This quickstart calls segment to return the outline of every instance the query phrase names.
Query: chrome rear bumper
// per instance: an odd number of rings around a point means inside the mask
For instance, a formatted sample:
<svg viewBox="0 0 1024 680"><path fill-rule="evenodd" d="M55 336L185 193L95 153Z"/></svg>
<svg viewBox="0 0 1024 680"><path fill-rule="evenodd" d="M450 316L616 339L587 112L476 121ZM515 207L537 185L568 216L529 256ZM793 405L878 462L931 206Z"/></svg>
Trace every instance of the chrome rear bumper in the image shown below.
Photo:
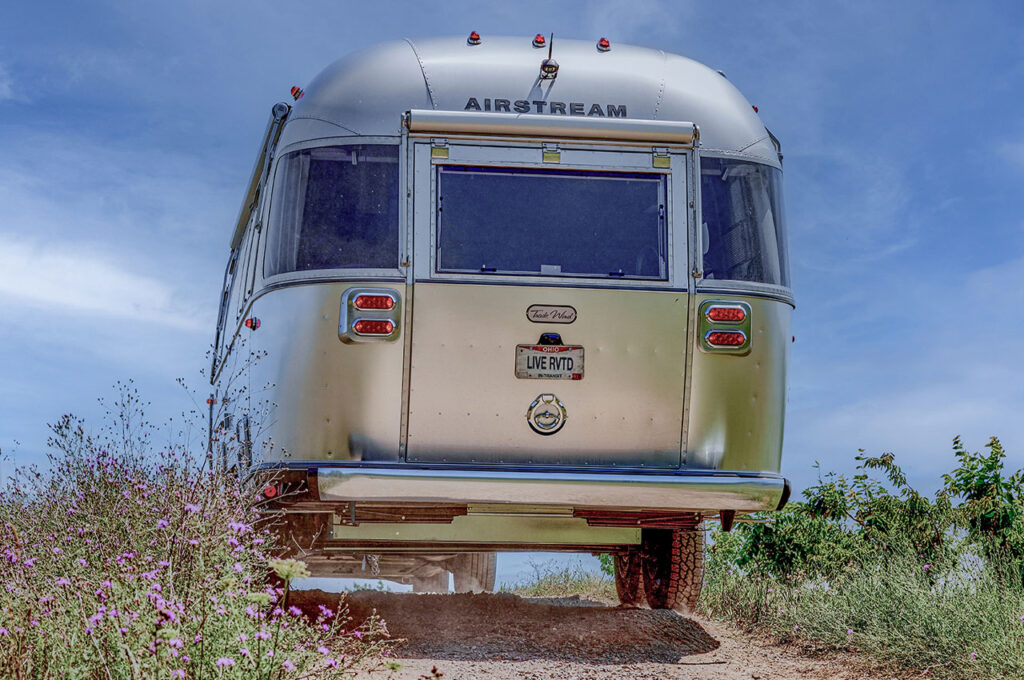
<svg viewBox="0 0 1024 680"><path fill-rule="evenodd" d="M778 509L787 494L788 483L781 476L691 472L657 473L545 472L514 470L432 469L413 469L388 466L354 467L324 467L316 469L320 501L407 503L546 505L562 507L633 510L646 509L709 512L728 510L747 512Z"/></svg>

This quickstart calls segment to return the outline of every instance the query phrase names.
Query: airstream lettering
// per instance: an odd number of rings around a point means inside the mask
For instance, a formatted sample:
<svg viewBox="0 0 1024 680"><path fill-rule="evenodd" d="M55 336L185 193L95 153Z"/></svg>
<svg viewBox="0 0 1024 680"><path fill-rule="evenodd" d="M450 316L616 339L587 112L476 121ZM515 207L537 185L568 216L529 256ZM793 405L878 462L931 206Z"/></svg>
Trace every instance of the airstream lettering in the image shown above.
<svg viewBox="0 0 1024 680"><path fill-rule="evenodd" d="M566 114L568 105L570 115L584 115L583 110L587 111L586 115L590 116L627 117L627 108L625 104L608 104L604 106L595 103L588 106L583 103L575 102L568 103L555 101L535 100L531 101L523 100L493 99L493 110L491 98L483 98L483 108L476 97L470 97L462 110L469 111L484 111L529 113L533 105L533 112L537 113Z"/></svg>
<svg viewBox="0 0 1024 680"><path fill-rule="evenodd" d="M681 56L625 45L559 40L544 60L530 39L472 36L386 43L345 57L326 68L294 103L274 106L233 234L218 320L213 384L232 409L220 425L240 442L237 453L222 443L216 460L266 491L263 506L283 516L287 543L317 575L386 577L431 590L477 590L493 587L496 551L553 550L613 554L621 602L659 607L692 606L700 590L704 519L717 518L728 529L736 516L783 506L789 485L780 474L787 351L792 306L782 202L780 146L746 100L722 74ZM492 87L506 98L479 96Z"/></svg>

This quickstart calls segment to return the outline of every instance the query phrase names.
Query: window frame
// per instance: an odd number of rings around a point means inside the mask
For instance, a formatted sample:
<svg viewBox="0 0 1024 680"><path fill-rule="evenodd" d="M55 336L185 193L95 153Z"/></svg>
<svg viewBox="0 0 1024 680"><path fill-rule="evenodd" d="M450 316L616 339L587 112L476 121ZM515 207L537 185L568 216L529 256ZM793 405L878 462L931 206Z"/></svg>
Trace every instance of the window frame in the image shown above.
<svg viewBox="0 0 1024 680"><path fill-rule="evenodd" d="M257 272L260 283L253 282L254 293L264 288L296 282L360 280L399 280L405 278L408 258L404 188L407 184L404 145L400 137L382 136L345 136L323 138L294 143L276 152L270 175L272 179L267 188L267 198L262 215L262 231L268 231L264 238L260 238ZM309 149L353 145L384 145L398 147L397 159L398 173L396 200L398 207L398 222L396 226L398 241L398 266L393 268L346 268L303 270L267 275L268 244L270 240L269 230L274 229L276 225L271 224L270 218L280 163L288 154Z"/></svg>
<svg viewBox="0 0 1024 680"><path fill-rule="evenodd" d="M715 159L736 161L760 165L775 169L782 173L782 164L770 162L763 157L719 150L703 149L694 154L693 167L693 193L696 203L694 211L694 231L692 235L694 246L691 250L696 292L701 293L726 293L733 292L746 293L778 299L793 304L791 259L788 244L789 225L786 221L784 231L786 236L785 241L779 248L783 251L789 272L790 286L730 279L709 279L704 277L703 249L704 243L702 224L703 218L703 194L701 186L701 160L706 159ZM780 187L780 192L783 198L783 219L785 219L785 199L784 188Z"/></svg>
<svg viewBox="0 0 1024 680"><path fill-rule="evenodd" d="M418 137L410 140L414 190L412 209L415 223L414 281L456 282L501 285L667 290L688 290L690 283L687 246L691 219L687 204L692 159L691 150L676 146L668 150L669 168L654 168L652 160L656 145L608 144L561 140L546 142L535 140L494 140L475 138L446 139ZM438 237L436 216L438 165L575 170L602 172L643 173L664 176L667 278L647 279L572 275L510 274L495 272L438 272L437 253ZM542 153L553 149L560 153L560 163L542 163ZM432 158L431 148L440 142L448 151L447 158ZM429 230L421 223L429 219Z"/></svg>

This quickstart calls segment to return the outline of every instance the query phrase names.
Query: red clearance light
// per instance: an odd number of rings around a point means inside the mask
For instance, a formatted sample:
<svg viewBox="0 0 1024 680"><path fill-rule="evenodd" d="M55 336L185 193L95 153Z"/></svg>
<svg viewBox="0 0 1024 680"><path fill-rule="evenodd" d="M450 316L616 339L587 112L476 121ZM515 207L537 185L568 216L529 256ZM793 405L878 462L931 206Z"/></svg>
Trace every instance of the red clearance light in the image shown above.
<svg viewBox="0 0 1024 680"><path fill-rule="evenodd" d="M475 31L472 31L469 36L467 41L469 45L476 45L480 44L481 40L479 33Z"/></svg>
<svg viewBox="0 0 1024 680"><path fill-rule="evenodd" d="M394 325L392 321L388 320L379 320L361 319L356 321L353 327L356 333L363 335L390 335L394 329Z"/></svg>
<svg viewBox="0 0 1024 680"><path fill-rule="evenodd" d="M291 94L294 100L298 100L304 96L304 92L301 87L296 86L291 87Z"/></svg>
<svg viewBox="0 0 1024 680"><path fill-rule="evenodd" d="M272 485L267 485L262 492L265 498L270 499L275 498L278 494L278 490L276 486Z"/></svg>
<svg viewBox="0 0 1024 680"><path fill-rule="evenodd" d="M261 327L261 320L255 317L252 317L245 320L244 324L246 328L254 331Z"/></svg>
<svg viewBox="0 0 1024 680"><path fill-rule="evenodd" d="M712 346L723 347L735 347L742 346L746 341L746 336L741 331L715 331L708 334L706 338L707 343Z"/></svg>
<svg viewBox="0 0 1024 680"><path fill-rule="evenodd" d="M755 113L759 113L759 109L758 106L754 105L752 105L752 108Z"/></svg>
<svg viewBox="0 0 1024 680"><path fill-rule="evenodd" d="M542 47L545 45L546 41L545 37L541 34L536 34L533 40L533 47Z"/></svg>
<svg viewBox="0 0 1024 680"><path fill-rule="evenodd" d="M597 44L598 50L602 52L606 52L610 50L610 42L607 38L603 37L599 39Z"/></svg>
<svg viewBox="0 0 1024 680"><path fill-rule="evenodd" d="M744 321L746 317L746 313L744 309L736 307L710 307L706 313L707 318L712 321L719 322L729 322L736 323Z"/></svg>
<svg viewBox="0 0 1024 680"><path fill-rule="evenodd" d="M395 302L391 296L386 295L359 295L354 300L354 305L357 309L364 310L384 310L393 309Z"/></svg>

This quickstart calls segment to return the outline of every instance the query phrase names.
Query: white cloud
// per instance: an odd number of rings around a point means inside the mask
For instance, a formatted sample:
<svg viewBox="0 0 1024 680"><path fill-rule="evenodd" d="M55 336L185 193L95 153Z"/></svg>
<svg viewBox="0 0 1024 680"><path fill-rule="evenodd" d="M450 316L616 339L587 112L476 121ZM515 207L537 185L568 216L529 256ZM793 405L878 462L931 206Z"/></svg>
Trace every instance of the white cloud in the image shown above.
<svg viewBox="0 0 1024 680"><path fill-rule="evenodd" d="M31 241L0 233L0 296L9 298L8 303L13 302L32 307L158 323L185 330L208 330L206 321L192 313L176 299L174 287L160 279L132 272L117 262L112 254L92 252L88 244L65 244L57 247L50 242ZM120 259L131 259L122 254Z"/></svg>
<svg viewBox="0 0 1024 680"><path fill-rule="evenodd" d="M0 63L0 101L15 99L15 93L13 80L6 66L2 63Z"/></svg>
<svg viewBox="0 0 1024 680"><path fill-rule="evenodd" d="M998 154L1020 169L1024 169L1024 141L1015 141L1013 142L1005 142L997 147Z"/></svg>

